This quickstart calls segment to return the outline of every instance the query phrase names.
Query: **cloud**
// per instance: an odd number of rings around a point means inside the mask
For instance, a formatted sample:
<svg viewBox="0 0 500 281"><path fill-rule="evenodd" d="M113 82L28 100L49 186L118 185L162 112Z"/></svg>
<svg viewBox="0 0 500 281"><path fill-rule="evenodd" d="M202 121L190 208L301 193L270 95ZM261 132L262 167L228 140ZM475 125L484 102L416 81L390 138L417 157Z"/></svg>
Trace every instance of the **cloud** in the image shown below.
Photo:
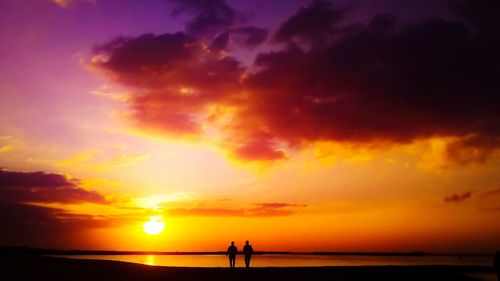
<svg viewBox="0 0 500 281"><path fill-rule="evenodd" d="M453 194L448 196L444 198L444 201L447 202L460 202L464 201L468 199L472 196L472 193L470 192L463 192L465 193Z"/></svg>
<svg viewBox="0 0 500 281"><path fill-rule="evenodd" d="M130 98L132 110L132 119L141 127L159 131L176 136L198 135L202 133L202 125L208 122L210 105L217 105L222 106L232 104L238 97L234 93L239 86L239 80L243 70L238 61L220 52L210 50L204 43L195 40L184 33L158 35L147 34L136 38L129 38L121 37L96 49L96 53L107 59L95 61L94 65L104 70L115 79L123 84L136 89L136 95Z"/></svg>
<svg viewBox="0 0 500 281"><path fill-rule="evenodd" d="M300 8L298 12L283 23L281 25L274 36L274 42L285 43L297 40L297 41L309 43L314 42L324 42L336 32L337 26L344 18L346 14L347 10L333 7L331 3L321 0L316 0L309 6Z"/></svg>
<svg viewBox="0 0 500 281"><path fill-rule="evenodd" d="M54 174L42 172L16 172L4 170L0 170L0 188L10 187L21 188L29 188L34 187L47 188L51 188L65 186L73 186L76 184L76 180L69 179L65 176L60 174Z"/></svg>
<svg viewBox="0 0 500 281"><path fill-rule="evenodd" d="M252 216L266 217L281 216L288 216L294 214L298 208L302 208L307 206L307 205L283 203L278 203L258 203L252 204L256 207L250 209L249 212Z"/></svg>
<svg viewBox="0 0 500 281"><path fill-rule="evenodd" d="M167 210L168 215L173 216L212 216L216 217L237 216L244 216L244 210L242 209L215 208L172 208Z"/></svg>
<svg viewBox="0 0 500 281"><path fill-rule="evenodd" d="M6 245L23 245L46 246L65 241L71 237L70 233L75 234L83 230L103 227L107 227L113 224L112 220L104 216L97 216L81 214L74 214L59 208L54 208L18 203L4 202L0 202L0 227L2 230L0 233L0 240Z"/></svg>
<svg viewBox="0 0 500 281"><path fill-rule="evenodd" d="M302 204L298 204L284 203L274 202L272 203L254 203L253 205L257 206L258 208L271 209L276 209L292 207L305 207L308 205Z"/></svg>
<svg viewBox="0 0 500 281"><path fill-rule="evenodd" d="M497 33L497 35L500 30L500 25L498 19L500 16L500 2L493 0L482 1L464 0L450 0L450 5L455 12L455 13L464 18L470 23L476 27L477 27L479 31L491 34Z"/></svg>
<svg viewBox="0 0 500 281"><path fill-rule="evenodd" d="M0 203L4 202L25 203L54 203L75 204L89 202L91 203L106 204L107 202L103 195L95 191L88 191L78 186L78 180L70 179L63 175L41 172L16 172L0 170Z"/></svg>
<svg viewBox="0 0 500 281"><path fill-rule="evenodd" d="M251 26L240 26L242 27L237 27L230 29L231 39L241 46L252 48L260 45L266 41L268 37L268 29L259 28Z"/></svg>
<svg viewBox="0 0 500 281"><path fill-rule="evenodd" d="M460 164L464 165L469 164L482 164L491 162L498 158L500 154L500 137L496 136L470 135L450 142L446 147L445 156L448 161L455 164Z"/></svg>
<svg viewBox="0 0 500 281"><path fill-rule="evenodd" d="M102 171L120 167L124 167L131 166L148 158L149 154L127 154L119 148L111 148L113 149L99 150L85 150L77 153L69 158L58 161L55 165L58 167L77 167L80 169L88 169L98 171Z"/></svg>
<svg viewBox="0 0 500 281"><path fill-rule="evenodd" d="M0 230L0 239L3 243L12 244L26 243L30 245L43 245L66 239L69 232L80 231L84 229L111 226L115 220L109 217L74 213L64 209L38 205L51 203L68 204L81 204L85 203L110 204L103 195L95 191L86 190L80 187L80 181L60 174L41 172L19 172L0 170Z"/></svg>
<svg viewBox="0 0 500 281"><path fill-rule="evenodd" d="M134 93L127 102L131 109L131 120L136 126L174 137L195 136L199 138L215 137L228 154L244 161L273 161L286 158L287 152L315 142L330 142L362 145L377 142L406 143L439 137L459 139L447 149L449 158L459 163L480 162L498 154L500 131L500 85L497 68L499 64L500 33L496 32L498 23L492 19L500 10L495 4L488 4L491 10L484 16L460 7L476 7L473 1L460 1L453 8L457 16L454 20L436 19L410 24L399 22L392 15L375 15L369 22L345 23L343 19L348 10L337 8L324 1L316 1L310 6L301 9L281 25L273 39L281 44L274 51L258 54L252 67L244 67L226 49L234 29L234 12L224 1L187 1L180 11L197 9L201 16L188 25L192 32L222 28L216 40L207 42L187 33L155 35L147 34L137 37L122 37L98 47L93 64L113 79L133 89Z"/></svg>
<svg viewBox="0 0 500 281"><path fill-rule="evenodd" d="M289 216L295 214L299 208L306 207L306 205L283 203L254 203L253 207L236 209L238 208L211 208L207 207L185 208L170 208L165 210L169 216L198 216L221 217L266 217Z"/></svg>
<svg viewBox="0 0 500 281"><path fill-rule="evenodd" d="M173 16L183 13L195 14L194 18L186 24L186 33L195 38L205 40L211 41L211 47L214 49L227 49L230 43L240 47L253 48L265 42L268 36L268 30L263 28L253 27L255 26L240 25L248 21L248 17L244 13L236 11L223 0L171 0L174 4Z"/></svg>
<svg viewBox="0 0 500 281"><path fill-rule="evenodd" d="M238 13L223 0L171 0L175 5L173 13L174 15L179 14L184 12L188 12L196 14L195 18L186 24L186 29L189 34L198 35L215 34L237 23Z"/></svg>
<svg viewBox="0 0 500 281"><path fill-rule="evenodd" d="M500 211L500 188L497 188L484 192L479 195L479 208L480 210L491 211Z"/></svg>
<svg viewBox="0 0 500 281"><path fill-rule="evenodd" d="M286 155L282 150L275 148L275 144L272 140L268 139L267 134L257 134L250 137L234 150L233 155L235 158L246 161L273 161L282 159L286 159Z"/></svg>

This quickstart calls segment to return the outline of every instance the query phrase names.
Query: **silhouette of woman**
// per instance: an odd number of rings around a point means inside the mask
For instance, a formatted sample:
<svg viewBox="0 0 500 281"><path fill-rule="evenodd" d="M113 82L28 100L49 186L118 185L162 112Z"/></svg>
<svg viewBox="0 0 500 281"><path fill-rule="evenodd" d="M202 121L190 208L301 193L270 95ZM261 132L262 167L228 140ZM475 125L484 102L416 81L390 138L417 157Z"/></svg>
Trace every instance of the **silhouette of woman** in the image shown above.
<svg viewBox="0 0 500 281"><path fill-rule="evenodd" d="M254 252L252 246L250 245L248 240L247 240L243 249L243 253L245 257L245 262L246 268L249 268L250 264L251 257Z"/></svg>
<svg viewBox="0 0 500 281"><path fill-rule="evenodd" d="M234 246L234 241L232 241L231 244L232 245L228 247L226 254L226 256L230 256L229 257L230 268L234 268L235 266L235 260L237 252L237 248L238 247Z"/></svg>

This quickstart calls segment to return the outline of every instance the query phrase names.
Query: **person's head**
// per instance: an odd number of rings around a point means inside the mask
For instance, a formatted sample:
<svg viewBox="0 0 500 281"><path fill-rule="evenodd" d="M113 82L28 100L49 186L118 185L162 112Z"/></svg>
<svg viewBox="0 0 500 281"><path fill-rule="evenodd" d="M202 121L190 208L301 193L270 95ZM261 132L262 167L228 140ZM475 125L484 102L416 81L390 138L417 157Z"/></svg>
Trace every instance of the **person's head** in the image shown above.
<svg viewBox="0 0 500 281"><path fill-rule="evenodd" d="M247 246L249 243L248 239L245 243L246 243Z"/></svg>
<svg viewBox="0 0 500 281"><path fill-rule="evenodd" d="M231 241L231 245L234 246L234 241Z"/></svg>

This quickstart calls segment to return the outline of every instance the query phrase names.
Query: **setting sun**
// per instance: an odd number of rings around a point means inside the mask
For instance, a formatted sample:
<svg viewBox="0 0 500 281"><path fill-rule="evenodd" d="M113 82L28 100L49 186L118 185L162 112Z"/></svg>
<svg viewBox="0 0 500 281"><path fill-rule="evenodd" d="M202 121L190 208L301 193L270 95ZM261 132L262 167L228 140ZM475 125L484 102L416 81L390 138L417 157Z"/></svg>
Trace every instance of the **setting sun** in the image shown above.
<svg viewBox="0 0 500 281"><path fill-rule="evenodd" d="M165 224L162 220L161 222L162 217L160 216L152 216L149 221L144 223L143 226L143 228L144 232L150 235L157 235L163 232L163 231L165 227Z"/></svg>

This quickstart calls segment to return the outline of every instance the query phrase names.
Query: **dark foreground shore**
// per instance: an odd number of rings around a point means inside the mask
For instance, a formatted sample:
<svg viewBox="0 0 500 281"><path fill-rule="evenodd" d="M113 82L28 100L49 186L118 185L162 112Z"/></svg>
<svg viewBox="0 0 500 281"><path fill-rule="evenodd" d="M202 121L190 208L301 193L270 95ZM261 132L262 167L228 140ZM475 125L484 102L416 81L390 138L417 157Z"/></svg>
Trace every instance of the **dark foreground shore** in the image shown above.
<svg viewBox="0 0 500 281"><path fill-rule="evenodd" d="M348 280L462 280L496 280L492 267L476 266L371 266L288 268L237 268L233 269L225 268L192 268L151 266L113 261L72 259L19 255L2 255L0 259L0 280L103 280L110 281L117 280L121 281L138 280L238 280L333 280L341 281Z"/></svg>

